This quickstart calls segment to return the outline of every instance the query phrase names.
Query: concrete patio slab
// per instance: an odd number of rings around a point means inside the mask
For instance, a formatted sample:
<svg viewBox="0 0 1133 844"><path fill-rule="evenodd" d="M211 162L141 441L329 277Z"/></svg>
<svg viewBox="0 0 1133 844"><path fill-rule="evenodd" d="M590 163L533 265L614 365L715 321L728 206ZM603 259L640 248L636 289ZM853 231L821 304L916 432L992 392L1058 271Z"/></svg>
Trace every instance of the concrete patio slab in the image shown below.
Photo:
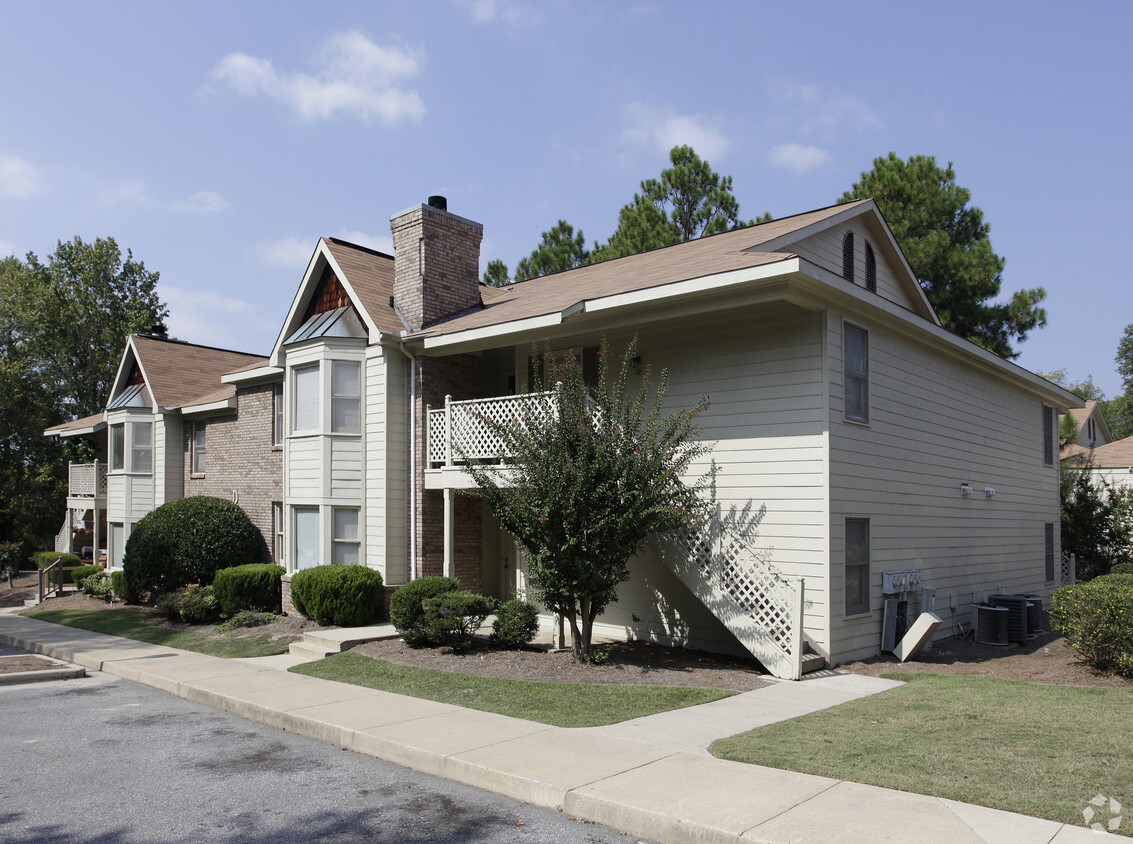
<svg viewBox="0 0 1133 844"><path fill-rule="evenodd" d="M448 778L490 789L531 804L560 809L569 791L664 758L670 751L635 742L613 739L561 728L550 728L540 732L450 755L443 774Z"/></svg>
<svg viewBox="0 0 1133 844"><path fill-rule="evenodd" d="M833 779L736 763L699 755L679 753L576 789L565 798L564 811L620 829L632 829L638 835L676 844L701 844L705 842L736 842L742 833L828 790L839 781Z"/></svg>

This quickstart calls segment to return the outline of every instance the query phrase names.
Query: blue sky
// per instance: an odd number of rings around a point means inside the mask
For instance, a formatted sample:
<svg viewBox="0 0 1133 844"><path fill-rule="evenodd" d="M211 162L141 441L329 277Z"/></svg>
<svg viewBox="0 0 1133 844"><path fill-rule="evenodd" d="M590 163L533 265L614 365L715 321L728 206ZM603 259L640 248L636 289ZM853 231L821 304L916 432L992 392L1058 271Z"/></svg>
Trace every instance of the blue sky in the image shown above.
<svg viewBox="0 0 1133 844"><path fill-rule="evenodd" d="M1133 3L525 2L521 0L438 0L416 3L37 3L0 1L0 115L0 253L47 255L61 238L111 236L161 276L159 292L171 308L170 329L180 339L267 354L319 235L338 236L390 251L388 216L437 193L448 196L450 210L485 224L481 266L497 256L513 267L560 217L584 231L589 242L607 239L640 181L663 170L671 145L688 142L722 174L732 175L742 214L783 216L832 204L880 154L929 154L950 162L991 225L993 246L1006 260L1003 291L1045 286L1049 323L1021 345L1020 363L1034 370L1066 369L1075 380L1091 375L1109 397L1120 391L1112 356L1133 314L1121 249L1129 242L1133 172L1130 162Z"/></svg>

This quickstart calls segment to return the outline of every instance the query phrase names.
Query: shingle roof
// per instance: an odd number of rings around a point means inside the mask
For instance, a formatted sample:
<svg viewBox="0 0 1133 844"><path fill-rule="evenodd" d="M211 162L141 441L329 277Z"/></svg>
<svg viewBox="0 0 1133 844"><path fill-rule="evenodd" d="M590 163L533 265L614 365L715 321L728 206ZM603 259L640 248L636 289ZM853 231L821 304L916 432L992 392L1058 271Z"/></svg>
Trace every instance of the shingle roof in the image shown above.
<svg viewBox="0 0 1133 844"><path fill-rule="evenodd" d="M247 366L262 365L268 361L265 357L141 335L133 335L132 340L148 385L159 407L176 407L199 403L202 397L209 397L221 389L220 376Z"/></svg>
<svg viewBox="0 0 1133 844"><path fill-rule="evenodd" d="M390 298L393 294L394 276L394 259L388 255L334 238L321 238L346 277L347 282L357 295L362 306L383 333L405 330L405 326L389 304Z"/></svg>
<svg viewBox="0 0 1133 844"><path fill-rule="evenodd" d="M47 428L44 432L45 435L64 434L74 431L82 431L86 429L96 428L102 425L102 413L100 413L76 419Z"/></svg>
<svg viewBox="0 0 1133 844"><path fill-rule="evenodd" d="M1133 436L1111 442L1093 449L1093 462L1097 468L1124 468L1133 467Z"/></svg>
<svg viewBox="0 0 1133 844"><path fill-rule="evenodd" d="M585 299L634 291L724 272L770 264L796 257L790 252L758 251L759 246L842 213L868 200L826 208L634 255L585 266L496 289L481 287L484 308L429 327L424 334L440 335L559 312Z"/></svg>

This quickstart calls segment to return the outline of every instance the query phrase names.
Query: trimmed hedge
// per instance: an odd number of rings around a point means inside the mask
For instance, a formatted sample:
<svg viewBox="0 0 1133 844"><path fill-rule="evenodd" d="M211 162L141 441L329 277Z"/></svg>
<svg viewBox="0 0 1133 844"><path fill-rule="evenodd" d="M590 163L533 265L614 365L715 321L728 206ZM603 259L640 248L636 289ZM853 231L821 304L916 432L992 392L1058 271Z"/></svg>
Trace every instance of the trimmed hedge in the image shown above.
<svg viewBox="0 0 1133 844"><path fill-rule="evenodd" d="M493 631L489 638L489 643L494 647L505 649L518 649L530 643L538 633L539 626L537 606L516 597L500 605L493 623Z"/></svg>
<svg viewBox="0 0 1133 844"><path fill-rule="evenodd" d="M455 578L439 576L424 576L399 587L392 596L390 602L390 621L406 643L414 646L427 643L424 627L425 617L424 602L441 594L457 590L458 582Z"/></svg>
<svg viewBox="0 0 1133 844"><path fill-rule="evenodd" d="M287 572L284 567L273 564L247 564L218 570L212 585L221 613L231 617L243 610L276 613L281 612L281 578Z"/></svg>
<svg viewBox="0 0 1133 844"><path fill-rule="evenodd" d="M37 568L42 571L58 560L60 561L59 568L53 570L51 580L53 585L65 585L73 582L71 571L61 571L62 568L78 566L81 562L81 558L77 555L71 553L50 551L33 552L32 558Z"/></svg>
<svg viewBox="0 0 1133 844"><path fill-rule="evenodd" d="M110 574L110 585L114 596L128 604L136 604L140 603L140 598L136 591L130 589L124 571L115 571Z"/></svg>
<svg viewBox="0 0 1133 844"><path fill-rule="evenodd" d="M424 635L428 642L436 646L449 646L456 652L466 650L473 645L473 635L495 608L495 600L466 590L452 590L428 598L423 602L424 616L423 627Z"/></svg>
<svg viewBox="0 0 1133 844"><path fill-rule="evenodd" d="M291 600L300 614L322 626L334 626L349 627L366 625L376 618L381 609L384 594L382 577L378 571L361 565L324 565L301 570L291 577Z"/></svg>
<svg viewBox="0 0 1133 844"><path fill-rule="evenodd" d="M1111 567L1109 574L1133 574L1133 562L1122 562L1116 563Z"/></svg>
<svg viewBox="0 0 1133 844"><path fill-rule="evenodd" d="M136 523L126 544L123 566L130 589L138 593L149 592L151 596L173 591L189 584L211 584L218 570L243 564L258 557L262 538L244 511L232 502L213 497L196 496L171 501L155 509Z"/></svg>
<svg viewBox="0 0 1133 844"><path fill-rule="evenodd" d="M1053 629L1065 636L1070 647L1086 662L1099 670L1112 671L1127 677L1133 677L1133 574L1118 573L1101 576L1084 583L1062 587L1053 594L1050 613Z"/></svg>
<svg viewBox="0 0 1133 844"><path fill-rule="evenodd" d="M80 565L72 571L72 580L76 585L80 585L89 577L94 574L101 574L106 570L100 565Z"/></svg>

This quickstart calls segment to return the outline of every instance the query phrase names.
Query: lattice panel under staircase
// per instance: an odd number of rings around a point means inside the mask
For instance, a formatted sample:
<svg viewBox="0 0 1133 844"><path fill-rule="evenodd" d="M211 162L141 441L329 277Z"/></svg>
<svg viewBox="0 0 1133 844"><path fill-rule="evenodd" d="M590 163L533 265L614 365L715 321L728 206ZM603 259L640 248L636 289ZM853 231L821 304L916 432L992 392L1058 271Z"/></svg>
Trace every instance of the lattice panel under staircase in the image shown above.
<svg viewBox="0 0 1133 844"><path fill-rule="evenodd" d="M803 609L804 587L802 578L790 578L778 572L766 559L766 555L751 547L744 537L713 516L701 526L656 538L650 543L661 558L696 596L771 673L783 679L797 679L802 675L803 655Z"/></svg>

